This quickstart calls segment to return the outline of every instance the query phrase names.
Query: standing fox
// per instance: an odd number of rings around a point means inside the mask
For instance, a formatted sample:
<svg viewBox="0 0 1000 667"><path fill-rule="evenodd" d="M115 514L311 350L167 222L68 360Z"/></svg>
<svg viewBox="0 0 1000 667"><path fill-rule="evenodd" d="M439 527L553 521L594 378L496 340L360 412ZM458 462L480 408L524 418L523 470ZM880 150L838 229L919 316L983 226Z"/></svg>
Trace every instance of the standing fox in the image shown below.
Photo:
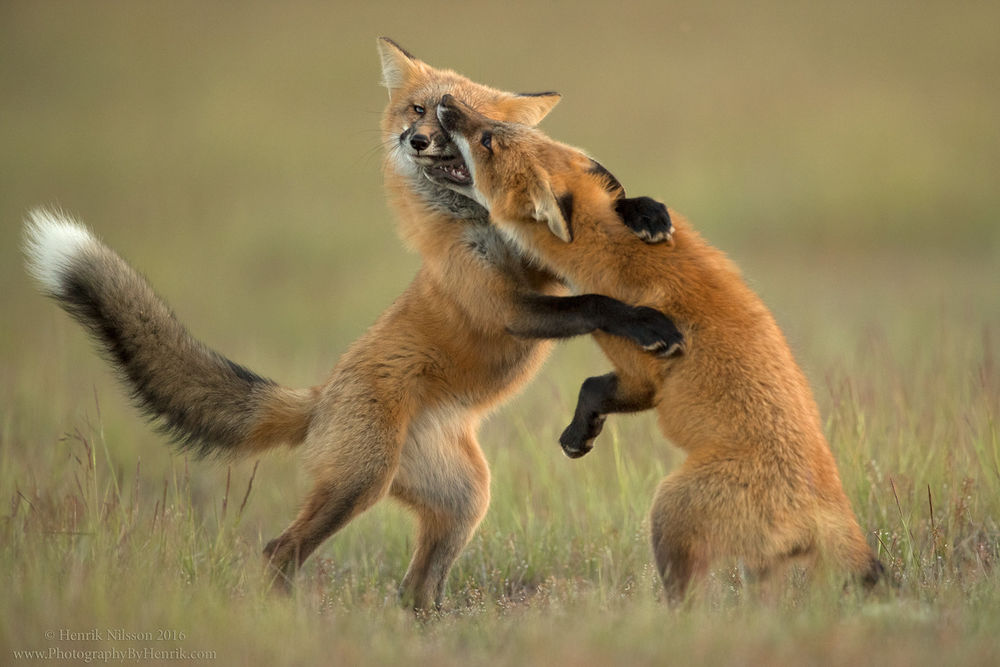
<svg viewBox="0 0 1000 667"><path fill-rule="evenodd" d="M314 484L297 517L264 551L278 586L289 587L296 569L327 538L388 493L415 511L418 521L417 547L401 586L401 596L417 610L439 606L448 572L486 511L489 499L489 470L475 436L483 416L530 380L549 348L539 339L568 337L598 330L627 338L652 352L671 353L682 341L679 332L663 314L596 295L566 297L556 277L536 269L488 223L483 207L436 183L439 178L461 183L469 174L438 127L433 107L449 90L473 101L490 116L521 123L537 124L558 101L556 94L516 95L479 85L453 72L430 68L384 38L378 43L389 100L381 125L389 146L387 184L405 237L425 259L410 286L343 355L324 385L308 389L287 389L229 360L195 340L143 278L118 255L69 217L42 210L32 211L26 229L27 266L45 291L89 331L132 393L136 403L181 444L201 455L240 456L283 445L301 447ZM669 217L644 200L621 199L618 203L626 222L647 241L662 239L669 231Z"/></svg>
<svg viewBox="0 0 1000 667"><path fill-rule="evenodd" d="M793 560L809 563L821 560L873 584L882 570L866 542L844 492L809 387L771 313L742 280L736 267L719 251L706 244L684 219L675 217L672 243L648 247L618 226L613 204L621 185L591 159L529 127L491 120L447 94L437 108L439 120L461 153L470 171L469 182L455 188L489 208L493 222L517 245L576 288L610 295L627 303L644 304L672 314L686 338L684 356L661 360L599 332L594 336L616 367L616 372L584 381L573 421L559 439L566 454L576 458L588 452L608 413L656 409L663 434L689 454L683 465L660 483L651 510L652 539L656 561L669 598L675 601L720 558L741 559L750 572L762 576Z"/></svg>

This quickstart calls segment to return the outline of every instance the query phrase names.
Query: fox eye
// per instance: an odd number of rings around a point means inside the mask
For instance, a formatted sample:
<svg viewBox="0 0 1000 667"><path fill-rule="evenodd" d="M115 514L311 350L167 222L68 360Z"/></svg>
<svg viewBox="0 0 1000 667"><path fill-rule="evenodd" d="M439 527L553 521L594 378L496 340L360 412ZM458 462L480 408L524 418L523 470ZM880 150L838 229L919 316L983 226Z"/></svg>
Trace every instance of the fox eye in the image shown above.
<svg viewBox="0 0 1000 667"><path fill-rule="evenodd" d="M412 107L413 111L419 115L422 116L424 115L426 110L423 106L414 104Z"/></svg>
<svg viewBox="0 0 1000 667"><path fill-rule="evenodd" d="M488 150L492 153L492 132L488 131L484 131L481 137L481 144Z"/></svg>

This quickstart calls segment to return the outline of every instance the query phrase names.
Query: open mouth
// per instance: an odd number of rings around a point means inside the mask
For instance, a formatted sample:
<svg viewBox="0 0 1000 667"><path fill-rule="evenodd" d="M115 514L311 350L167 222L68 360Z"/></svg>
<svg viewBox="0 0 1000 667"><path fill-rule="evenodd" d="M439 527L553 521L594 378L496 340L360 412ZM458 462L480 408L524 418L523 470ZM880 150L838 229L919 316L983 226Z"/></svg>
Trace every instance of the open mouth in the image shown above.
<svg viewBox="0 0 1000 667"><path fill-rule="evenodd" d="M446 157L438 159L431 165L425 168L428 175L434 179L442 179L460 185L468 185L472 183L472 176L467 166L461 156L456 157Z"/></svg>

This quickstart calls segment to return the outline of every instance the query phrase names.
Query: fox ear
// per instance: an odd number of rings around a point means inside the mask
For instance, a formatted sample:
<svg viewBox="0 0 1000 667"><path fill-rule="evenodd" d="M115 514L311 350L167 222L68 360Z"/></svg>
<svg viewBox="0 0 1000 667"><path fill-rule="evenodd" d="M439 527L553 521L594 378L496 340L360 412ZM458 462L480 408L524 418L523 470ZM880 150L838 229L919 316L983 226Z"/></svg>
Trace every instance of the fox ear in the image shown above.
<svg viewBox="0 0 1000 667"><path fill-rule="evenodd" d="M552 234L568 244L573 241L571 225L573 202L573 196L570 191L559 197L555 196L547 179L539 180L532 192L532 206L531 217L539 222L545 222Z"/></svg>
<svg viewBox="0 0 1000 667"><path fill-rule="evenodd" d="M422 63L411 54L387 37L380 37L377 44L382 67L382 83L389 91L390 99L394 91L399 89L415 78L423 74L424 70Z"/></svg>
<svg viewBox="0 0 1000 667"><path fill-rule="evenodd" d="M535 126L548 114L561 99L561 94L554 92L543 92L545 93L524 94L514 95L500 104L502 117L505 121L519 123L531 126Z"/></svg>

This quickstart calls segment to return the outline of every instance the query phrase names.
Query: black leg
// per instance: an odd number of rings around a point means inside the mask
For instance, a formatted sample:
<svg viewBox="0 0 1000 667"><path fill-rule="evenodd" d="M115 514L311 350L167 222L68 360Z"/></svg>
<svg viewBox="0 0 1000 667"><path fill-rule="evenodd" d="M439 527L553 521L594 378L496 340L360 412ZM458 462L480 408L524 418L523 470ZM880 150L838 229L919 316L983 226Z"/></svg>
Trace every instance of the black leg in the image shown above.
<svg viewBox="0 0 1000 667"><path fill-rule="evenodd" d="M644 384L627 386L615 372L600 376L590 377L583 382L579 394L578 401L572 422L566 428L560 437L560 443L566 455L573 459L581 457L592 449L594 440L602 430L607 414L615 412L636 412L652 407L655 394L654 389Z"/></svg>
<svg viewBox="0 0 1000 667"><path fill-rule="evenodd" d="M660 356L669 357L682 351L683 336L670 318L655 309L641 306L632 306L606 296L595 294L561 297L532 294L520 298L517 320L508 324L508 331L514 335L531 338L564 338L591 333L598 330L632 340L641 347Z"/></svg>

